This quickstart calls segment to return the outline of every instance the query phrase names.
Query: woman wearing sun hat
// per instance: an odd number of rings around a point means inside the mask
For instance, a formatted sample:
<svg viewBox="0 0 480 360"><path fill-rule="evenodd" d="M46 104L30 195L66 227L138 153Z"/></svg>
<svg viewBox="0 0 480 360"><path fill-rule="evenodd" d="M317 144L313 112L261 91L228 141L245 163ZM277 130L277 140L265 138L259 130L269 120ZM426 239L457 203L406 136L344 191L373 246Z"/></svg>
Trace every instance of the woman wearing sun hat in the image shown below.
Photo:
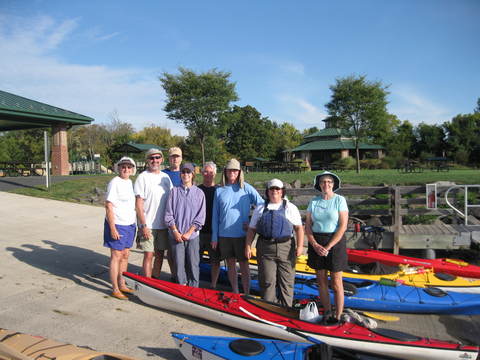
<svg viewBox="0 0 480 360"><path fill-rule="evenodd" d="M310 202L307 210L305 228L308 241L308 266L315 269L319 288L319 296L325 311L324 320L328 323L338 322L342 314L344 306L344 295L342 279L342 272L348 267L348 261L346 247L346 240L344 236L347 227L348 217L348 208L345 198L335 193L340 187L340 180L338 176L330 172L326 171L315 176L314 189L321 191L320 195L313 198ZM335 300L335 315L331 316L331 307L328 286L328 280L329 272Z"/></svg>
<svg viewBox="0 0 480 360"><path fill-rule="evenodd" d="M251 246L255 233L259 234L256 244L259 278L262 296L265 300L278 303L284 306L291 307L293 302L296 258L303 253L304 230L300 213L297 207L285 198L285 187L282 181L278 179L272 179L267 183L265 204L258 205L255 209L251 219L247 233L245 251L245 255L249 260L251 256ZM292 236L295 231L295 238Z"/></svg>
<svg viewBox="0 0 480 360"><path fill-rule="evenodd" d="M134 241L136 230L135 196L132 181L128 178L136 173L136 166L134 160L128 157L123 157L115 164L114 171L119 174L108 183L105 203L106 213L106 217L104 225L104 246L110 248L111 252L110 263L110 278L112 285L112 296L125 301L128 298L123 294L133 292L131 289L127 288L122 273L127 270L129 253Z"/></svg>

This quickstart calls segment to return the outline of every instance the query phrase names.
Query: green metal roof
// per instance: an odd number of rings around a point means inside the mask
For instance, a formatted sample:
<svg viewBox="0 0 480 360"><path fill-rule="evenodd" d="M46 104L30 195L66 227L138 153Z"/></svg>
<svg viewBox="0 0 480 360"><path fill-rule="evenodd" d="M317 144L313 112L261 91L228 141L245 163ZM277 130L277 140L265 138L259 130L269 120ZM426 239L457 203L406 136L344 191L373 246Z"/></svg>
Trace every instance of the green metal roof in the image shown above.
<svg viewBox="0 0 480 360"><path fill-rule="evenodd" d="M312 139L318 137L351 137L350 131L337 128L325 128L314 133L306 136L304 138L305 140Z"/></svg>
<svg viewBox="0 0 480 360"><path fill-rule="evenodd" d="M148 150L152 148L154 148L164 151L162 150L167 150L166 148L158 146L159 145L149 144L127 143L116 146L113 150L113 152L135 153L140 153Z"/></svg>
<svg viewBox="0 0 480 360"><path fill-rule="evenodd" d="M297 147L290 150L290 152L308 151L329 150L350 150L355 149L355 144L353 140L322 140L314 141L307 143L301 145ZM383 147L379 145L360 143L359 148L363 150L372 150L383 149Z"/></svg>
<svg viewBox="0 0 480 360"><path fill-rule="evenodd" d="M63 109L13 94L0 90L0 131L15 130L35 128L49 127L53 125L63 124L78 125L90 124L95 119Z"/></svg>

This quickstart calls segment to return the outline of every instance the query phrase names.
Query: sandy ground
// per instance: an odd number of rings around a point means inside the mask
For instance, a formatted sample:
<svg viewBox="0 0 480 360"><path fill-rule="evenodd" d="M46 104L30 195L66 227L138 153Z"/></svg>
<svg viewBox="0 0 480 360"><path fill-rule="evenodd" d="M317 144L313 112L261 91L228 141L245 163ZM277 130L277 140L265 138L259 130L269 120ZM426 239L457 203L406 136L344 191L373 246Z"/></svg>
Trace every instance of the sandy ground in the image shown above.
<svg viewBox="0 0 480 360"><path fill-rule="evenodd" d="M109 250L102 246L102 234L104 214L104 208L29 197L0 192L0 248L2 255L0 266L0 328L4 328L42 336L99 350L121 353L140 359L147 359L156 356L162 359L177 359L182 358L170 336L172 331L196 334L230 336L257 336L214 323L156 309L142 303L132 295L131 301L121 301L110 297L110 287L108 279ZM379 324L379 326L410 332L422 336L480 344L480 316L445 316L400 314L400 321ZM139 272L143 254L135 250L131 254L129 271ZM162 276L167 280L170 274L166 271Z"/></svg>

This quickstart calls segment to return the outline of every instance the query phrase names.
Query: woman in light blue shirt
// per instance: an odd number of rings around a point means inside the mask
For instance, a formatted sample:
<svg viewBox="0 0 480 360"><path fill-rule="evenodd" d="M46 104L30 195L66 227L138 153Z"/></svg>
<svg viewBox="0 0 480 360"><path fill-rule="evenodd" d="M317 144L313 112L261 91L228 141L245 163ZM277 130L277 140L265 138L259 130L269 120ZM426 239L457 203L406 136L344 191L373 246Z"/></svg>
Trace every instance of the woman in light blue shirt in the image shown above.
<svg viewBox="0 0 480 360"><path fill-rule="evenodd" d="M305 229L308 241L308 266L316 270L317 280L319 291L319 296L325 311L324 320L326 324L334 324L338 322L343 312L344 304L344 294L342 278L342 272L348 267L348 260L346 248L346 240L344 236L348 221L348 208L345 198L334 193L340 188L340 180L338 176L327 171L316 176L314 183L315 189L321 191L321 195L314 198L310 201L307 211ZM331 285L334 292L335 304L335 315L331 316L331 307L328 286L328 278L330 272Z"/></svg>

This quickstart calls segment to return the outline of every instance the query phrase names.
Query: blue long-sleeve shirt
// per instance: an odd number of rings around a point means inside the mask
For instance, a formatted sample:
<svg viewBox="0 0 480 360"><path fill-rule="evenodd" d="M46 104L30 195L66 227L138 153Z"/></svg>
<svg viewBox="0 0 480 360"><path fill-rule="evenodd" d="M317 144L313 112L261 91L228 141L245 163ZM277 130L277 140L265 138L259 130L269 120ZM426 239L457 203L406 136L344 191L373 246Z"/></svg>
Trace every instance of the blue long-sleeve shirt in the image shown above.
<svg viewBox="0 0 480 360"><path fill-rule="evenodd" d="M187 232L192 225L196 228L192 238L199 236L199 231L204 224L206 211L205 210L205 197L203 191L194 185L187 189L182 186L173 188L170 192L165 212L165 222L168 227L175 225L181 233Z"/></svg>
<svg viewBox="0 0 480 360"><path fill-rule="evenodd" d="M252 205L264 204L264 201L255 188L247 183L244 183L244 187L240 188L239 184L227 185L216 189L213 202L212 221L212 242L218 242L218 237L242 237L246 235L243 224L249 222L250 209Z"/></svg>

